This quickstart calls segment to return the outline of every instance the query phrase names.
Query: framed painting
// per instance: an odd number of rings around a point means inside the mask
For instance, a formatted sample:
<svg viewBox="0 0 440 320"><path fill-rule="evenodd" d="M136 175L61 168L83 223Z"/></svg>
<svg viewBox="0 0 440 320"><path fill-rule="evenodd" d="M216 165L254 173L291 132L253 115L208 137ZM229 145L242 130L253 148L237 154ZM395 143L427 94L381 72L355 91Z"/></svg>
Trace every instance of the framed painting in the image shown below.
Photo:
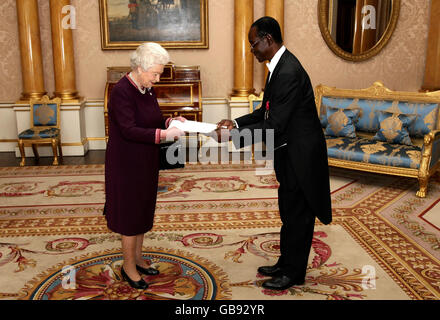
<svg viewBox="0 0 440 320"><path fill-rule="evenodd" d="M196 48L208 48L208 0L99 0L101 29L101 42L103 50L126 49L134 49L144 42L156 42L169 49Z"/></svg>

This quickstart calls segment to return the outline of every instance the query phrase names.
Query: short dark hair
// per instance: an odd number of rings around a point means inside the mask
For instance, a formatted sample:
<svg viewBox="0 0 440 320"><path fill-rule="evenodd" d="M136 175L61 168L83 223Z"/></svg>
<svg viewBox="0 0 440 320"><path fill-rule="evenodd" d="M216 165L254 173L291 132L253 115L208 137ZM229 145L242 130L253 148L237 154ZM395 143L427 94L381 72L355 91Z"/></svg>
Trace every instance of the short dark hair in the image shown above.
<svg viewBox="0 0 440 320"><path fill-rule="evenodd" d="M279 23L274 18L267 16L263 16L265 17L260 18L254 22L251 26L252 27L250 28L255 27L257 32L257 36L261 38L268 34L270 34L276 43L280 44L284 41L282 39L281 29Z"/></svg>

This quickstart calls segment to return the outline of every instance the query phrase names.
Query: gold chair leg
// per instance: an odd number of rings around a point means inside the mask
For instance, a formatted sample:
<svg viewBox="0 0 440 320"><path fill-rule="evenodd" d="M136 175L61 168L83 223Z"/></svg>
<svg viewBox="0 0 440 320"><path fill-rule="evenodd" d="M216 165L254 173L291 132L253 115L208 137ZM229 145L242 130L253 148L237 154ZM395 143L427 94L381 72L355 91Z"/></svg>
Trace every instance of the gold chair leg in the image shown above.
<svg viewBox="0 0 440 320"><path fill-rule="evenodd" d="M58 145L58 147L60 160L61 162L63 157L62 148L61 141L62 140L58 139L58 143L57 143Z"/></svg>
<svg viewBox="0 0 440 320"><path fill-rule="evenodd" d="M32 144L32 148L34 155L35 158L38 162L39 158L39 154L37 148L38 147L34 144Z"/></svg>
<svg viewBox="0 0 440 320"><path fill-rule="evenodd" d="M56 139L52 139L51 142L53 152L54 156L54 159L52 165L54 165L55 166L59 164L58 160L57 145L57 141Z"/></svg>
<svg viewBox="0 0 440 320"><path fill-rule="evenodd" d="M18 142L18 146L20 151L21 157L21 159L20 166L24 166L25 164L25 153L24 144L23 140L20 139Z"/></svg>

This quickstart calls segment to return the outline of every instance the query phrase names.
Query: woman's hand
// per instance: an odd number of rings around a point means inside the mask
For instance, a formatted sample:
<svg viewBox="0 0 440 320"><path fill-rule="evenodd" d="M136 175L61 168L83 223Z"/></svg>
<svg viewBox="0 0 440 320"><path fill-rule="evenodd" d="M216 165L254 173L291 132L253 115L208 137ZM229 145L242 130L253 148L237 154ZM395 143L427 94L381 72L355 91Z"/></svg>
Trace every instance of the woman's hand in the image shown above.
<svg viewBox="0 0 440 320"><path fill-rule="evenodd" d="M161 140L169 141L173 141L177 139L181 136L185 134L185 132L175 127L171 127L165 130L161 130L160 135Z"/></svg>
<svg viewBox="0 0 440 320"><path fill-rule="evenodd" d="M185 117L180 116L172 118L172 120L177 120L183 122L185 122L187 119Z"/></svg>

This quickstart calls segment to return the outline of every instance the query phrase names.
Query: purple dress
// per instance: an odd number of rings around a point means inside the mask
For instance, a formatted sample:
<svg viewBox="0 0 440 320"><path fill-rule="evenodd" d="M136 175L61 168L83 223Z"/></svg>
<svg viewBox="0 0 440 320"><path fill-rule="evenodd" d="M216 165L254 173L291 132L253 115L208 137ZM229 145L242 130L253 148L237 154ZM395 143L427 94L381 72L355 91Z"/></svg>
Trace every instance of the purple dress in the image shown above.
<svg viewBox="0 0 440 320"><path fill-rule="evenodd" d="M147 92L143 95L125 75L112 89L108 107L109 115L109 139L106 151L105 168L105 188L106 198L104 210L108 228L114 232L128 236L139 235L152 229L157 195L159 169L159 147L156 140L156 128L165 129L165 121L152 88L151 95Z"/></svg>

